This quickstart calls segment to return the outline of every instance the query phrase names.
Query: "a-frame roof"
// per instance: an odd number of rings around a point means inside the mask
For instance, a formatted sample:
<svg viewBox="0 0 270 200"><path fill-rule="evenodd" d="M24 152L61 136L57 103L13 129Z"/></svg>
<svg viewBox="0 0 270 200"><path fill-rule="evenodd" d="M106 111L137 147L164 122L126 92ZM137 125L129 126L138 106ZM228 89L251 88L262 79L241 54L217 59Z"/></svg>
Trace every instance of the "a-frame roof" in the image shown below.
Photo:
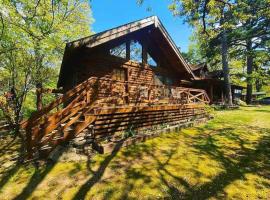
<svg viewBox="0 0 270 200"><path fill-rule="evenodd" d="M91 48L110 41L139 30L147 27L153 25L160 30L160 31L166 39L168 43L180 60L187 71L189 73L193 76L192 69L191 71L190 67L186 61L185 61L176 45L161 22L157 16L150 16L152 17L144 18L144 19L128 23L129 24L122 25L115 28L111 29L92 35L88 37L83 38L67 43L67 47L74 48L82 46L87 46L85 47Z"/></svg>

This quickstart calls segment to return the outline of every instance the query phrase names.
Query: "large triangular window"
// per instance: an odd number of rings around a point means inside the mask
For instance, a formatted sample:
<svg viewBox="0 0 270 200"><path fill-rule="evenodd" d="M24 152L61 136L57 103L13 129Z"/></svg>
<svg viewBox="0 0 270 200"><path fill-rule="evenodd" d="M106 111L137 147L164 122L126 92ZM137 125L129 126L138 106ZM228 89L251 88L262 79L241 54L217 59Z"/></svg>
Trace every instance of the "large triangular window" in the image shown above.
<svg viewBox="0 0 270 200"><path fill-rule="evenodd" d="M157 67L157 62L153 59L149 53L147 55L147 64L154 67Z"/></svg>
<svg viewBox="0 0 270 200"><path fill-rule="evenodd" d="M120 45L110 49L110 55L116 56L117 57L126 58L126 43L124 43Z"/></svg>

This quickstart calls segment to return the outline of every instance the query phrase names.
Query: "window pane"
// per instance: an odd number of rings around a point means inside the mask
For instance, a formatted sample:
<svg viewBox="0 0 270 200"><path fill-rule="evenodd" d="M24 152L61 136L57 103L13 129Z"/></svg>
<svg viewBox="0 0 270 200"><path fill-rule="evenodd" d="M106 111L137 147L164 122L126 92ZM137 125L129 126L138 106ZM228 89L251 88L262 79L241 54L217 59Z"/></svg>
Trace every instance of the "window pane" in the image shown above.
<svg viewBox="0 0 270 200"><path fill-rule="evenodd" d="M155 67L157 66L157 64L155 60L151 57L149 53L147 55L147 63L152 66Z"/></svg>
<svg viewBox="0 0 270 200"><path fill-rule="evenodd" d="M142 47L140 43L138 41L132 40L130 44L130 59L134 61L139 62L141 63L142 61Z"/></svg>
<svg viewBox="0 0 270 200"><path fill-rule="evenodd" d="M120 45L111 49L110 50L110 55L117 56L117 57L126 58L126 44L124 43Z"/></svg>

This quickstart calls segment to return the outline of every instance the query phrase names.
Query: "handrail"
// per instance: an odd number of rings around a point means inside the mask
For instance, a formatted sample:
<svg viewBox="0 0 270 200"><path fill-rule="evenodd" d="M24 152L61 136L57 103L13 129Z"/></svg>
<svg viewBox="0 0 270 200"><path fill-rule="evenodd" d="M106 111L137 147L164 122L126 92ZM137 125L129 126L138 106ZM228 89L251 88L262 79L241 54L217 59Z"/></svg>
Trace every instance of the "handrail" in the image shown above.
<svg viewBox="0 0 270 200"><path fill-rule="evenodd" d="M135 82L136 81L123 81L104 78L91 77L65 93L63 96L59 97L48 105L40 110L33 113L29 119L21 123L22 128L26 129L26 133L28 153L32 153L33 149L39 147L40 143L48 142L56 133L65 132L66 129L75 123L85 113L90 112L93 108L105 103L106 105L106 100L110 100L115 97L118 99L122 99L126 104L130 101L139 104L143 103L154 104L160 104L163 100L167 103L179 104L202 103L209 103L210 101L208 95L204 90L198 89L180 87L164 85L159 85ZM93 122L94 118L85 118L85 120L82 124L74 126L74 134L77 134ZM63 103L66 103L66 107L56 111L52 112L55 108ZM55 132L41 142L42 139L50 133L52 133L53 130ZM124 101L127 96L128 102ZM99 97L99 95L104 95L104 97ZM64 139L69 138L66 135Z"/></svg>
<svg viewBox="0 0 270 200"><path fill-rule="evenodd" d="M67 92L62 96L57 98L56 100L52 101L49 105L38 111L33 112L29 119L22 122L21 125L22 128L26 128L26 127L30 121L34 121L34 120L44 116L46 114L61 104L67 101L71 98L73 97L80 92L86 87L87 87L90 82L97 79L94 77L92 77L87 80L76 86L72 89Z"/></svg>
<svg viewBox="0 0 270 200"><path fill-rule="evenodd" d="M126 81L114 80L106 78L102 78L92 77L81 83L72 89L67 92L62 96L58 98L45 107L41 110L34 112L29 119L22 122L21 125L22 128L26 128L26 127L30 121L34 121L42 117L61 104L67 101L83 90L83 89L91 84L91 81L95 81L99 80L100 81L104 81L116 83L129 84L135 84L141 86L145 86L151 88L159 88L176 89L182 92L199 92L203 93L205 99L205 103L209 103L211 101L210 100L207 94L204 90L200 89L189 88L173 86L163 85L149 84L136 82L134 81Z"/></svg>

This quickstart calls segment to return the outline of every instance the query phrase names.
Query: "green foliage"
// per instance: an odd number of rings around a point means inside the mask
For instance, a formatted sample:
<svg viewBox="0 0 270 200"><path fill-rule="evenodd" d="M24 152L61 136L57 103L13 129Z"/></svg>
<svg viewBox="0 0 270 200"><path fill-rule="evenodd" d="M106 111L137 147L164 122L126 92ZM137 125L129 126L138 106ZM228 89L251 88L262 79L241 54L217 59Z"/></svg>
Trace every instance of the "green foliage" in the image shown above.
<svg viewBox="0 0 270 200"><path fill-rule="evenodd" d="M240 99L236 99L236 104L240 106L247 106L246 102L245 102Z"/></svg>
<svg viewBox="0 0 270 200"><path fill-rule="evenodd" d="M33 90L38 83L42 83L44 87L56 87L56 83L65 45L66 42L90 35L90 25L92 21L91 13L88 1L82 0L39 1L17 0L19 1L0 0L0 5L1 9L0 13L2 25L0 37L0 94L13 88L15 89L17 96L16 101L19 106L16 115L20 114L22 108L26 112L27 117L34 107L31 101L33 94L26 95Z"/></svg>
<svg viewBox="0 0 270 200"><path fill-rule="evenodd" d="M213 114L214 112L214 108L213 107L209 105L205 105L205 110L206 112L209 116Z"/></svg>
<svg viewBox="0 0 270 200"><path fill-rule="evenodd" d="M4 96L0 96L0 112L1 110L0 116L0 120L2 116L3 117L9 122L7 123L13 124L15 121L15 115L13 107L16 105L12 105L12 103L7 101L6 97Z"/></svg>
<svg viewBox="0 0 270 200"><path fill-rule="evenodd" d="M259 91L263 85L268 85L270 79L266 70L263 69L264 66L269 66L270 32L270 15L269 8L270 4L269 0L238 0L240 1L226 0L222 1L216 0L203 0L199 1L187 0L173 0L169 8L174 15L183 17L188 23L194 27L194 33L191 39L191 43L189 51L184 56L192 64L207 62L212 70L221 69L223 64L221 55L222 31L225 30L227 37L227 43L229 47L228 55L229 59L229 65L232 83L243 85L243 83L256 85L256 90ZM246 61L248 57L253 59L251 65Z"/></svg>
<svg viewBox="0 0 270 200"><path fill-rule="evenodd" d="M131 127L130 125L126 131L125 129L125 132L123 134L123 138L125 138L132 137L136 135L136 130L135 132L134 128L132 124Z"/></svg>

